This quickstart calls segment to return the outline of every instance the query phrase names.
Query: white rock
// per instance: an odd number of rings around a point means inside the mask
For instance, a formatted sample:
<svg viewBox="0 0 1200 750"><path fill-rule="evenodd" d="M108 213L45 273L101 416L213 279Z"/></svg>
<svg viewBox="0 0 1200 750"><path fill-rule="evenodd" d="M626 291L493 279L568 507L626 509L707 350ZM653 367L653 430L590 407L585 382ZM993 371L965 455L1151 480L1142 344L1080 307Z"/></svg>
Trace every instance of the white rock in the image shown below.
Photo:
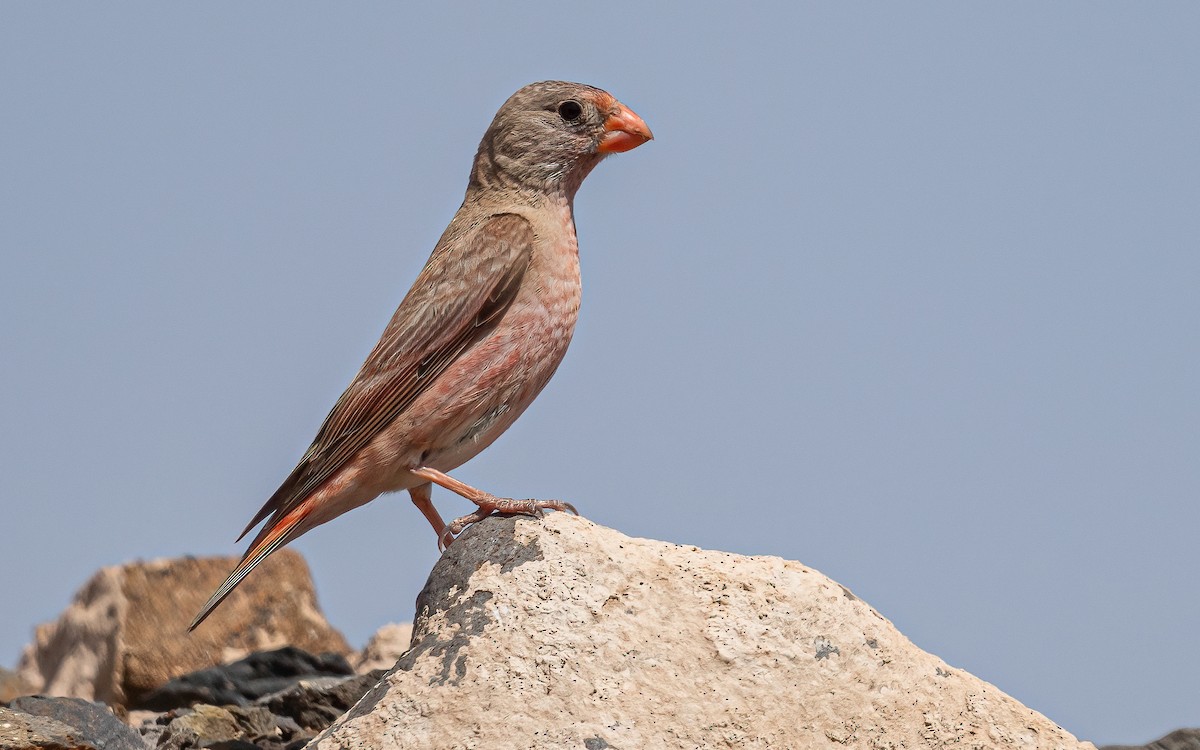
<svg viewBox="0 0 1200 750"><path fill-rule="evenodd" d="M469 529L437 564L419 600L412 648L380 684L309 746L325 750L345 748L688 748L1092 748L987 683L917 648L881 615L837 583L798 563L770 557L747 557L628 537L573 516L555 513L543 519L490 519Z"/></svg>
<svg viewBox="0 0 1200 750"><path fill-rule="evenodd" d="M389 669L394 666L399 657L409 649L413 627L412 623L390 623L381 627L370 639L362 651L351 657L350 663L357 673L362 674L378 669Z"/></svg>

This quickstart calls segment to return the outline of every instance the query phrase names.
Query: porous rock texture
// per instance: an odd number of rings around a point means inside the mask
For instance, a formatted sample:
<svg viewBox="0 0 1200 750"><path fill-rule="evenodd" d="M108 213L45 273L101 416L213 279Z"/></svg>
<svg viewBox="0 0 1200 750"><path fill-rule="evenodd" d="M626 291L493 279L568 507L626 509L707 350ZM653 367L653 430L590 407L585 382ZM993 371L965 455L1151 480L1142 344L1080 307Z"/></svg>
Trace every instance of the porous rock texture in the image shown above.
<svg viewBox="0 0 1200 750"><path fill-rule="evenodd" d="M915 647L890 622L839 584L796 562L770 557L746 557L628 537L567 514L551 514L544 519L492 518L469 528L440 560L418 600L413 645L386 677L309 746L324 750L351 748L614 748L1092 748L992 686Z"/></svg>
<svg viewBox="0 0 1200 750"><path fill-rule="evenodd" d="M89 580L57 621L37 626L34 642L24 652L17 672L34 690L43 694L98 700L114 706L127 706L173 677L243 657L252 652L292 645L314 653L332 652L347 656L351 650L342 635L328 624L318 607L314 587L306 564L298 553L285 549L267 559L193 634L186 631L191 618L238 561L232 557L190 558L134 563L102 569Z"/></svg>

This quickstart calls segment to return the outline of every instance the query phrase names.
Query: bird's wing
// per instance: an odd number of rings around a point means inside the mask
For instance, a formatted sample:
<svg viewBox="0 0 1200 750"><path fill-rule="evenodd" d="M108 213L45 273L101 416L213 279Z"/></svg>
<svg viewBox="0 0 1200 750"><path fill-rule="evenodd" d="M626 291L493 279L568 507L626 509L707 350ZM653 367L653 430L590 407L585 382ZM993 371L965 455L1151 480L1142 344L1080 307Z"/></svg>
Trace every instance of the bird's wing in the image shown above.
<svg viewBox="0 0 1200 750"><path fill-rule="evenodd" d="M514 214L497 214L457 236L449 231L397 310L381 338L354 379L329 413L313 442L294 470L246 527L239 539L270 514L277 520L289 513L404 411L462 353L488 333L515 298L530 258L535 233L525 218Z"/></svg>

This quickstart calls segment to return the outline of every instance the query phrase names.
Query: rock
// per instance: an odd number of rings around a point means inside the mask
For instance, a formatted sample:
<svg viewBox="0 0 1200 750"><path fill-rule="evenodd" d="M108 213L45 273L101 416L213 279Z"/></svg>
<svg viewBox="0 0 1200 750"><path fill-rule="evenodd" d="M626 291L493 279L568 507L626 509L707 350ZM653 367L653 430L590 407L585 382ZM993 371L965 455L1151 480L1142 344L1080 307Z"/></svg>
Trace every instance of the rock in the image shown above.
<svg viewBox="0 0 1200 750"><path fill-rule="evenodd" d="M358 700L384 673L380 671L375 674L344 677L327 677L304 680L286 690L261 699L256 706L217 706L201 704L160 714L143 723L141 731L149 746L163 750L187 750L218 747L233 750L240 748L263 750L295 750L307 744L313 737Z"/></svg>
<svg viewBox="0 0 1200 750"><path fill-rule="evenodd" d="M115 716L106 705L75 698L60 698L40 696L27 696L15 699L9 705L10 709L30 716L43 717L60 723L69 728L76 741L107 750L147 750L139 734ZM1 741L0 747L5 747Z"/></svg>
<svg viewBox="0 0 1200 750"><path fill-rule="evenodd" d="M274 715L287 717L295 721L298 727L314 734L324 729L353 706L363 695L383 678L385 670L376 670L366 674L343 678L328 677L302 680L289 688L261 699L259 703L269 709Z"/></svg>
<svg viewBox="0 0 1200 750"><path fill-rule="evenodd" d="M202 670L173 680L147 696L143 704L169 711L148 715L143 711L135 712L143 736L150 746L166 750L218 747L233 750L244 747L265 750L287 750L301 747L357 702L384 674L383 669L364 675L355 675L344 658L333 653L318 657L290 647L271 652L256 653L234 664Z"/></svg>
<svg viewBox="0 0 1200 750"><path fill-rule="evenodd" d="M62 614L57 622L39 625L35 631L35 643L26 647L18 667L18 674L38 691L45 694L102 701L109 704L120 703L120 684L114 679L118 672L119 622L125 618L126 600L121 594L121 576L119 568L105 568L96 573L76 595L72 605Z"/></svg>
<svg viewBox="0 0 1200 750"><path fill-rule="evenodd" d="M1200 728L1188 728L1174 731L1157 740L1141 746L1123 745L1112 745L1102 746L1099 750L1200 750Z"/></svg>
<svg viewBox="0 0 1200 750"><path fill-rule="evenodd" d="M413 627L411 623L390 623L380 628L369 640L363 650L350 659L356 672L363 674L379 669L389 670L410 646Z"/></svg>
<svg viewBox="0 0 1200 750"><path fill-rule="evenodd" d="M0 667L0 703L6 703L19 696L30 695L37 692L35 687L18 674L7 669Z"/></svg>
<svg viewBox="0 0 1200 750"><path fill-rule="evenodd" d="M237 662L196 671L171 680L132 704L137 709L163 711L199 704L244 706L264 696L287 689L303 679L321 677L343 677L354 673L343 655L332 653L316 656L291 646L272 651L255 653Z"/></svg>
<svg viewBox="0 0 1200 750"><path fill-rule="evenodd" d="M224 750L281 750L292 745L296 728L290 731L281 730L275 718L266 708L252 707L198 705L193 708L169 712L158 717L158 721L142 726L143 733L150 746L164 750L191 750L195 748L220 748ZM312 735L305 735L300 741L305 742Z"/></svg>
<svg viewBox="0 0 1200 750"><path fill-rule="evenodd" d="M237 562L235 558L192 558L136 563L102 569L77 594L71 606L55 622L38 626L34 643L25 649L18 672L38 693L98 700L117 706L131 704L171 678L242 657L252 652L292 645L311 652L350 653L346 640L326 622L318 607L307 565L298 553L284 549L269 558L193 633L186 632L190 619Z"/></svg>
<svg viewBox="0 0 1200 750"><path fill-rule="evenodd" d="M82 739L78 730L51 718L31 715L0 706L0 750L31 750L35 749L54 750L102 750L95 745Z"/></svg>
<svg viewBox="0 0 1200 750"><path fill-rule="evenodd" d="M842 746L864 748L1093 748L988 684L915 647L882 616L837 583L798 563L770 557L746 557L627 537L568 514L553 513L542 519L492 518L470 527L438 562L418 600L413 646L383 680L309 746L318 750L469 747L574 748L794 748Z"/></svg>

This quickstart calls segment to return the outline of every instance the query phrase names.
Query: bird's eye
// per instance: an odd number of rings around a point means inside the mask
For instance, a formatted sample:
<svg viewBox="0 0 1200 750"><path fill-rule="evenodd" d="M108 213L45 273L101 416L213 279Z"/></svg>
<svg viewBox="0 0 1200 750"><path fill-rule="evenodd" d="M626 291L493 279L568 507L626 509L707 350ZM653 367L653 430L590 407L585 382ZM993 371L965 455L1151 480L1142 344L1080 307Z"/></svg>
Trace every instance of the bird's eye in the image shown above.
<svg viewBox="0 0 1200 750"><path fill-rule="evenodd" d="M579 120L582 115L583 110L581 104L574 100L566 100L558 105L557 112L564 121L569 123L573 123Z"/></svg>

